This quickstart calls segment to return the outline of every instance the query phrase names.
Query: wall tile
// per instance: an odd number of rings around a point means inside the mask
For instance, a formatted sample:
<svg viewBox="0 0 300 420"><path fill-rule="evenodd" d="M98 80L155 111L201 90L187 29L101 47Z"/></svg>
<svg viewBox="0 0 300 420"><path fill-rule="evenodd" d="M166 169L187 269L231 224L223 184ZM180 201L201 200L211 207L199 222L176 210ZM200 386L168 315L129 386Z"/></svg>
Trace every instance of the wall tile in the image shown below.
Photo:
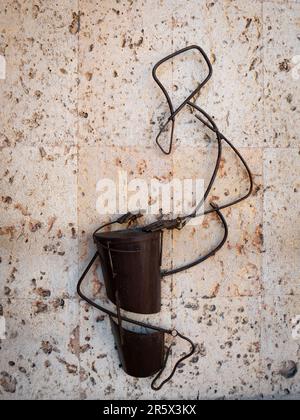
<svg viewBox="0 0 300 420"><path fill-rule="evenodd" d="M39 2L33 3L27 0L21 2L5 1L1 8L0 16L1 26L0 51L6 58L6 79L0 81L0 94L3 102L0 112L0 118L2 122L0 142L1 147L5 147L20 143L27 145L40 145L75 144L77 109L77 34L77 0L71 0L67 2Z"/></svg>
<svg viewBox="0 0 300 420"><path fill-rule="evenodd" d="M15 148L6 148L1 151L1 212L2 216L1 225L1 261L0 265L1 275L1 292L11 297L30 298L34 295L69 296L74 292L74 280L77 276L77 176L77 149L64 147L29 147L19 146Z"/></svg>
<svg viewBox="0 0 300 420"><path fill-rule="evenodd" d="M298 130L295 121L299 120L299 72L297 69L297 63L299 63L299 50L300 46L299 35L299 22L300 6L295 3L281 4L267 2L263 4L264 16L264 66L265 70L264 83L265 107L266 133L266 144L271 147L292 147L298 145Z"/></svg>
<svg viewBox="0 0 300 420"><path fill-rule="evenodd" d="M6 327L7 335L5 340L0 340L0 399L79 399L79 383L78 342L76 342L76 330L78 326L78 304L69 300L61 302L53 302L45 306L35 300L11 299L0 300L1 310L6 320Z"/></svg>
<svg viewBox="0 0 300 420"><path fill-rule="evenodd" d="M294 364L298 365L299 357L299 333L296 329L296 321L299 320L300 304L299 296L266 296L263 306L261 352L262 359L261 364L262 381L261 382L261 393L265 398L291 396L299 394L299 372L296 374L293 368ZM292 364L286 365L287 362L292 362ZM290 378L285 377L290 374Z"/></svg>
<svg viewBox="0 0 300 420"><path fill-rule="evenodd" d="M228 224L229 234L227 242L220 251L200 265L175 276L180 281L188 279L189 287L193 290L194 300L215 295L232 297L261 295L262 285L261 273L262 261L262 177L262 155L259 149L242 149L242 154L248 163L254 176L254 193L248 200L228 209L223 210L223 214ZM181 231L174 231L174 260L173 265L178 266L195 260L211 251L223 239L223 228L215 214L199 218L199 223L187 227ZM234 199L243 196L248 188L247 174L236 157L229 149L225 148L218 176L207 202L214 201L219 205L227 203ZM216 156L216 150L198 149L191 148L183 150L178 148L174 156L174 174L188 177L204 179L206 187L210 176Z"/></svg>
<svg viewBox="0 0 300 420"><path fill-rule="evenodd" d="M95 249L91 236L93 231L109 218L99 213L101 209L97 209L97 200L100 195L101 191L97 191L97 184L99 180L106 178L118 183L120 176L120 171L125 171L129 182L136 178L143 179L149 182L154 177L162 182L170 181L172 174L172 159L163 157L152 149L145 149L139 146L133 147L117 147L87 146L81 148L79 154L79 170L78 199L80 243L80 266L82 270ZM93 310L83 305L81 320L82 329L81 334L81 346L86 346L85 336L91 337L91 346L86 353L81 355L83 373L82 380L82 397L89 399L99 398L99 393L105 398L129 398L133 396L137 398L155 398L150 386L150 379L137 379L128 377L119 367L118 355L114 347L114 341L109 323L102 313ZM170 328L171 323L172 289L172 278L166 278L162 283L162 308L159 314L146 316L124 312L124 314L139 320ZM85 293L94 299L98 299L109 308L116 310L107 298L99 263L87 277L83 289ZM172 234L167 232L164 239L164 261L165 267L171 266L172 242ZM140 224L156 220L156 215L146 215ZM103 370L107 373L108 377L107 381L103 381ZM122 229L121 225L112 229ZM96 368L91 370L92 363ZM101 163L107 161L107 166ZM103 388L99 385L103 383ZM102 333L99 329L103 329Z"/></svg>
<svg viewBox="0 0 300 420"><path fill-rule="evenodd" d="M163 183L170 181L172 174L172 160L160 156L152 151L147 155L148 150L138 147L129 147L125 148L115 147L88 147L80 149L79 156L78 208L79 222L79 237L80 267L81 271L91 257L95 249L92 239L92 232L97 228L111 218L100 212L104 212L99 206L102 191L97 189L98 182L104 179L108 179L116 183L117 188L116 192L118 196L118 187L119 181L123 176L127 176L128 184L133 180L137 178L145 181L149 184L153 177ZM164 236L164 259L166 268L171 265L171 252L172 248L171 233L167 232ZM94 281L90 282L87 280L86 284L91 286L86 291L97 297L99 285L102 279L101 271L95 268L94 273ZM166 288L164 303L169 304L170 280L162 282ZM158 215L148 214L138 223L143 224L156 220ZM120 210L120 214L126 213L128 208ZM113 229L119 229L124 228L124 226L117 226ZM107 165L103 165L102 162L107 162ZM117 216L112 216L113 221ZM129 192L128 198L132 197Z"/></svg>
<svg viewBox="0 0 300 420"><path fill-rule="evenodd" d="M177 329L192 339L197 346L196 354L190 359L186 361L172 381L172 398L186 398L187 394L192 399L214 399L221 398L231 399L256 397L258 393L259 383L260 319L260 301L255 298L244 297L231 299L218 297L210 300L198 299L196 304L189 305L193 292L185 282L175 281L178 302L177 311L181 314L173 321ZM173 362L188 349L186 345L179 341L174 348Z"/></svg>
<svg viewBox="0 0 300 420"><path fill-rule="evenodd" d="M81 398L84 399L148 399L157 399L157 393L151 390L151 382L153 378L136 378L126 375L121 366L110 325L109 318L98 311L89 307L88 305L82 303L81 310L80 354L81 368ZM135 314L124 313L139 320L151 321L151 316L147 317ZM167 315L160 317L160 323L156 318L156 325L168 326L167 319ZM169 391L167 387L160 392L160 396L169 397ZM125 325L127 329L133 326Z"/></svg>
<svg viewBox="0 0 300 420"><path fill-rule="evenodd" d="M202 47L209 57L213 65L213 77L203 89L196 103L216 118L216 122L222 132L227 135L239 146L260 147L263 143L263 85L262 62L262 5L259 1L217 2L201 2L200 8L196 0L185 2L178 1L174 14L174 49L196 44ZM174 64L174 84L180 87L179 94L184 97L191 89L191 77L195 87L205 76L204 66L199 64L204 60L195 61L191 54L187 54L178 67ZM181 143L190 144L195 137L194 130L194 121L191 116L186 118L184 132L179 138Z"/></svg>
<svg viewBox="0 0 300 420"><path fill-rule="evenodd" d="M265 188L264 201L264 233L265 243L264 266L264 286L267 292L271 295L281 295L300 294L299 281L299 251L300 247L298 223L299 215L299 211L298 207L300 186L299 172L298 170L300 157L298 149L265 149L264 156Z"/></svg>
<svg viewBox="0 0 300 420"><path fill-rule="evenodd" d="M95 2L80 0L80 7L84 12L82 19L82 29L80 33L80 65L79 114L80 140L81 144L91 144L100 143L106 145L116 145L123 146L143 144L147 145L152 144L153 140L149 134L152 130L151 124L156 122L153 118L156 108L161 106L162 98L152 79L151 72L153 64L162 57L161 51L162 33L171 33L171 14L169 8L160 1L150 2L133 2L101 1L101 7ZM157 21L149 17L153 7L157 10ZM171 48L171 41L168 36L164 46L169 52Z"/></svg>

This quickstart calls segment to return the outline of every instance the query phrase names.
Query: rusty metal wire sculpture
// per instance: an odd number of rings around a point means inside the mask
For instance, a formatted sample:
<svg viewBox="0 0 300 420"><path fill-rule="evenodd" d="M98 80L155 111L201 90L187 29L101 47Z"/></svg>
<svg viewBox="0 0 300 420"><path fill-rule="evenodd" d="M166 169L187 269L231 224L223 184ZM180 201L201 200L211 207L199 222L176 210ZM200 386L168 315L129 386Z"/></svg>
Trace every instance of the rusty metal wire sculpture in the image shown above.
<svg viewBox="0 0 300 420"><path fill-rule="evenodd" d="M192 101L210 79L212 75L212 66L203 49L196 45L192 45L167 56L156 64L153 69L153 78L162 91L168 104L170 113L168 119L162 125L156 139L157 145L164 154L169 155L172 151L176 118L185 107L189 107L195 117L199 121L215 135L218 149L217 157L211 177L202 199L197 205L192 213L173 219L162 219L142 227L135 231L138 234L159 232L161 243L160 253L162 249L163 230L182 229L193 218L200 216L198 212L207 199L215 182L222 157L222 148L223 142L227 143L242 163L247 173L249 180L249 188L244 195L228 203L219 206L211 201L209 209L205 210L201 215L205 215L215 212L222 225L224 232L222 239L216 247L207 254L199 257L195 260L184 265L170 270L160 270L160 277L172 275L191 268L203 262L218 252L226 242L228 235L228 227L221 210L237 204L246 199L251 195L253 187L253 181L250 169L241 154L227 138L221 133L212 117ZM92 306L108 315L112 321L114 333L121 348L124 347L124 333L127 329L122 328L122 322L128 322L137 326L152 330L161 335L162 339L165 334L180 338L190 344L190 350L181 357L175 364L169 376L158 385L155 385L165 369L170 352L171 346L167 350L165 355L161 357L160 363L156 369L156 375L153 380L151 386L153 390L158 390L171 379L180 363L194 354L196 346L191 339L180 333L175 329L167 329L121 315L121 307L120 298L117 289L113 300L116 305L116 313L96 303L85 295L81 289L82 282L103 248L106 253L108 264L107 270L113 274L113 280L116 276L112 255L116 255L122 253L139 252L141 248L134 249L130 248L117 249L111 248L109 241L103 242L103 237L98 232L106 227L116 224L130 224L143 215L128 213L114 221L103 225L93 233L93 237L99 249L95 254L80 278L77 286L77 290L80 297ZM198 52L204 60L208 68L207 75L194 91L175 109L169 94L157 75L157 70L161 65L177 56L193 49ZM166 149L161 145L160 138L171 123L171 130L168 148ZM136 376L148 376L150 371L147 367ZM128 366L128 373L136 371ZM105 263L105 253L100 260ZM145 358L151 358L152 354L148 353Z"/></svg>

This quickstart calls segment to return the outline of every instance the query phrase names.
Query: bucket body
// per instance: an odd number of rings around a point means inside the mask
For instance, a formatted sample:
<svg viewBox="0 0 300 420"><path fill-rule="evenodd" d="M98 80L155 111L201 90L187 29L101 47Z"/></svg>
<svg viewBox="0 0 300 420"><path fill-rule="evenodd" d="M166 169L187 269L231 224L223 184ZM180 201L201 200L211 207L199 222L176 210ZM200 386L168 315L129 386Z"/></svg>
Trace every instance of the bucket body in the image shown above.
<svg viewBox="0 0 300 420"><path fill-rule="evenodd" d="M122 327L122 340L121 340L119 327L114 320L111 319L111 325L118 351L120 361L124 370L128 375L136 377L146 377L151 376L163 368L164 362L164 333L158 331L146 333L139 333L131 331Z"/></svg>
<svg viewBox="0 0 300 420"><path fill-rule="evenodd" d="M150 314L159 312L161 308L161 232L144 232L140 229L129 229L95 234L94 238L100 258L108 298L115 304L127 311L144 314Z"/></svg>

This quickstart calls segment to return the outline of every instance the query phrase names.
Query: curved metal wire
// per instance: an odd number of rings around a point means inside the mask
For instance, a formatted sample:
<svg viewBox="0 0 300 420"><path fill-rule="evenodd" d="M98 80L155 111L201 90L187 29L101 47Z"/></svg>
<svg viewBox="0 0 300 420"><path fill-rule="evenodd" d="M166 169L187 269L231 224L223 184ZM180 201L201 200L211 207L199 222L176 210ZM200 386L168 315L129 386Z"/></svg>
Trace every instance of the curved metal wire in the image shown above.
<svg viewBox="0 0 300 420"><path fill-rule="evenodd" d="M166 154L171 154L173 143L174 130L172 130L168 151L165 151L159 143L159 138L167 125L171 120L173 123L173 127L175 127L175 119L179 112L183 110L185 106L191 107L193 111L196 111L203 115L196 115L194 116L215 134L218 142L218 155L213 172L203 198L196 206L193 212L187 215L179 217L171 221L167 221L161 220L159 227L164 227L164 222L172 226L172 221L176 228L180 229L185 226L188 221L192 218L212 213L217 210L213 208L209 209L198 215L198 211L206 200L217 177L217 175L220 165L222 153L221 141L225 141L239 158L243 165L247 173L249 181L249 186L247 192L242 196L226 204L218 205L218 209L221 210L235 205L248 198L251 194L253 190L253 179L251 171L245 160L241 154L228 138L220 132L212 117L195 103L191 101L200 91L212 76L212 66L208 57L200 47L193 45L176 52L159 61L154 67L153 72L153 77L165 96L169 106L170 111L170 115L166 123L163 124L157 136L156 141L161 150ZM178 107L175 111L170 97L166 90L166 89L158 78L156 72L158 67L162 64L178 55L186 52L191 49L195 49L199 51L204 59L208 66L209 72L205 79L199 85ZM151 225L155 227L155 223ZM206 118L205 120L202 116Z"/></svg>
<svg viewBox="0 0 300 420"><path fill-rule="evenodd" d="M249 187L247 192L242 196L226 204L218 205L210 202L211 208L203 212L202 216L215 212L222 223L224 230L224 234L222 239L216 247L206 255L199 258L183 266L169 270L162 270L161 277L174 274L192 267L201 263L215 254L226 242L228 235L228 226L221 210L239 203L247 198L251 195L253 188L253 179L250 169L242 155L231 142L219 130L213 119L207 112L191 101L200 91L212 76L212 66L207 56L201 47L196 45L192 45L171 54L161 60L154 66L152 74L155 81L163 92L169 107L170 113L167 121L162 125L156 138L156 143L164 154L169 155L172 150L176 116L188 105L193 111L197 111L196 118L216 135L218 150L217 157L211 177L202 199L196 206L193 212L187 215L171 220L160 220L143 227L143 231L163 231L163 229L182 229L188 222L192 218L201 216L197 213L208 197L216 180L222 156L222 141L226 142L238 157L246 170L249 180ZM169 94L157 76L157 70L164 63L190 50L197 50L204 59L208 67L208 74L193 92L175 109ZM161 389L163 385L171 379L181 362L191 356L195 351L195 345L190 339L173 329L167 329L133 319L122 315L119 306L116 313L96 303L85 295L81 290L82 282L96 260L98 253L95 253L91 260L79 279L77 286L77 293L82 299L95 308L118 320L120 328L122 321L128 322L135 325L173 336L177 336L189 343L191 347L189 352L183 355L175 364L169 376L158 385L155 384L165 369L170 352L171 347L168 348L162 368L156 375L151 384L152 389L157 390ZM142 216L139 212L138 214L127 213L115 221L104 224L94 232L93 238L99 230L117 223L130 223ZM165 150L160 143L160 137L170 123L172 124L168 150ZM120 253L121 250L114 250Z"/></svg>
<svg viewBox="0 0 300 420"><path fill-rule="evenodd" d="M163 153L167 155L171 153L173 142L175 123L175 118L179 112L183 109L188 102L199 93L203 86L208 82L212 75L213 71L212 66L208 57L202 48L196 45L191 45L175 52L169 55L158 62L153 68L152 73L153 78L158 85L162 91L167 101L170 111L170 115L167 121L163 125L160 130L156 138L156 142L159 147ZM201 55L204 59L208 67L208 74L205 78L197 87L179 106L175 111L170 97L166 89L163 85L159 79L157 75L157 70L161 65L179 55L190 50L197 50ZM167 151L162 147L159 141L161 134L163 133L170 122L172 122L171 135L170 137L169 148Z"/></svg>
<svg viewBox="0 0 300 420"><path fill-rule="evenodd" d="M195 260L180 267L168 270L163 270L161 273L162 277L167 276L175 274L193 267L203 262L209 258L213 256L222 248L226 241L228 237L228 226L226 221L224 217L217 207L215 203L211 203L212 211L215 211L220 219L224 228L224 234L222 239L218 245L211 251L207 254L203 256L201 256Z"/></svg>

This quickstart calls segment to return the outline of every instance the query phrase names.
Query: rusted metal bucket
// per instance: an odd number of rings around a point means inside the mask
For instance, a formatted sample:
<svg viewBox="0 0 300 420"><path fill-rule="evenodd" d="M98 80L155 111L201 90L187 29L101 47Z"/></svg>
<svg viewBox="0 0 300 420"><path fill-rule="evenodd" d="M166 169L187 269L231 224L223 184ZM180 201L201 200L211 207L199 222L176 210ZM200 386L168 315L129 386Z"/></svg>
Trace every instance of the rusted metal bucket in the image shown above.
<svg viewBox="0 0 300 420"><path fill-rule="evenodd" d="M125 329L122 325L121 330L116 322L111 317L111 325L116 344L118 351L119 357L122 367L127 374L134 377L149 377L160 371L164 365L165 354L164 345L165 335L163 332L157 331L136 332Z"/></svg>
<svg viewBox="0 0 300 420"><path fill-rule="evenodd" d="M160 269L161 263L161 232L145 232L140 229L132 229L130 230L123 230L101 233L95 233L94 240L97 246L98 253L102 263L102 270L108 298L115 304L121 308L127 311L144 314L150 314L159 312L161 308L161 273Z"/></svg>

